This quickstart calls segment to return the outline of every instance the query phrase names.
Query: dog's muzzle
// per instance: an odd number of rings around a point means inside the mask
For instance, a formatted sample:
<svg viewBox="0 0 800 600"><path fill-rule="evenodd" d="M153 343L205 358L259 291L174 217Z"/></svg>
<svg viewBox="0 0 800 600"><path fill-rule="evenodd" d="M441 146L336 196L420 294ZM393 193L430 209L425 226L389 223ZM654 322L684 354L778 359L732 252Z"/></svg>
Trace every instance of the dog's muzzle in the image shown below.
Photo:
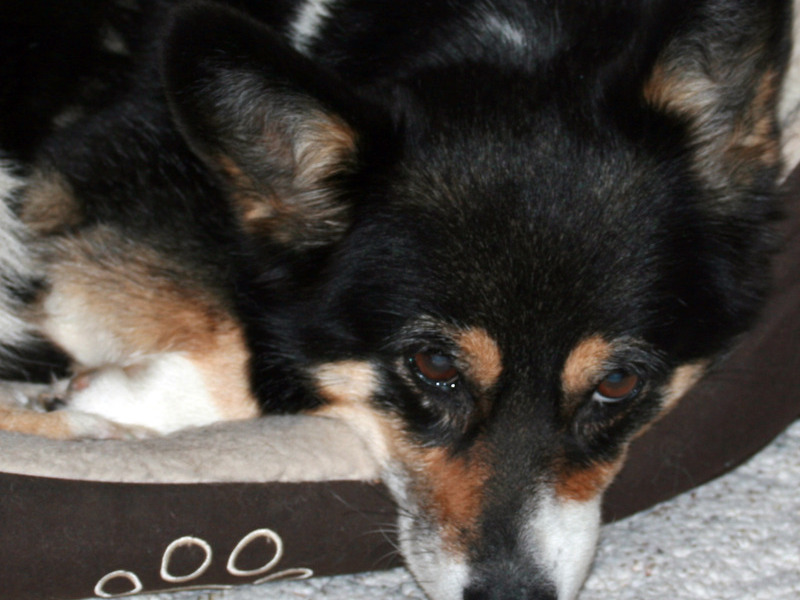
<svg viewBox="0 0 800 600"><path fill-rule="evenodd" d="M593 559L599 532L600 516L600 496L583 503L561 499L552 494L546 493L531 499L527 510L520 514L495 521L496 527L484 529L480 539L461 557L451 555L432 532L420 534L419 524L409 517L400 519L401 530L408 532L403 545L408 565L432 600L575 600Z"/></svg>

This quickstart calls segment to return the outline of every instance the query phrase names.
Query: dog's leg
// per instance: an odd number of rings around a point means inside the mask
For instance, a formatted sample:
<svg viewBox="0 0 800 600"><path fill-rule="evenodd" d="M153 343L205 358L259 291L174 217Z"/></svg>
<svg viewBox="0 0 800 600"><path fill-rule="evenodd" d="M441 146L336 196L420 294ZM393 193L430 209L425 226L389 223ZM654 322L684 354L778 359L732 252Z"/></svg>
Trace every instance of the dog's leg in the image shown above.
<svg viewBox="0 0 800 600"><path fill-rule="evenodd" d="M76 412L96 415L120 425L163 433L224 420L251 418L259 414L258 406L249 389L248 354L240 325L228 309L223 296L189 268L166 257L147 246L126 239L109 227L58 240L48 256L48 288L35 306L35 319L44 335L74 359L74 376L69 382L57 382L39 405L51 413Z"/></svg>
<svg viewBox="0 0 800 600"><path fill-rule="evenodd" d="M1 382L0 387L0 430L13 431L58 439L90 438L101 439L112 439L139 438L145 436L148 432L141 428L124 426L114 423L99 415L76 411L43 412L39 407L39 399L52 392L52 386L44 384L32 384L17 382Z"/></svg>
<svg viewBox="0 0 800 600"><path fill-rule="evenodd" d="M255 404L242 400L249 395L241 377L231 375L241 371L244 364L232 364L230 359L215 355L205 357L177 352L166 352L144 358L124 366L110 364L82 372L66 382L59 382L46 394L38 396L44 409L58 412L73 411L101 416L116 423L137 429L141 428L157 433L168 433L185 427L209 424L217 421L256 417Z"/></svg>

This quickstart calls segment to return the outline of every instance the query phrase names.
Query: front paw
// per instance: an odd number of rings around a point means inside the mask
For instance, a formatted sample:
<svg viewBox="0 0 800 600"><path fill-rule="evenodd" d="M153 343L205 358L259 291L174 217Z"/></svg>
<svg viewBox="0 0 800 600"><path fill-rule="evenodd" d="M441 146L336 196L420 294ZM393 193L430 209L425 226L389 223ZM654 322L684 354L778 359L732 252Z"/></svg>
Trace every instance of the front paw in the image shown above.
<svg viewBox="0 0 800 600"><path fill-rule="evenodd" d="M102 439L135 440L148 438L157 435L154 431L144 427L133 425L125 425L113 422L101 416L80 411L62 410L58 414L63 417L70 433L68 437L84 439Z"/></svg>
<svg viewBox="0 0 800 600"><path fill-rule="evenodd" d="M50 412L67 409L76 395L80 394L88 390L92 382L95 377L96 371L90 370L79 373L72 378L57 380L52 383L44 390L39 393L35 400L35 408L46 412Z"/></svg>
<svg viewBox="0 0 800 600"><path fill-rule="evenodd" d="M69 378L56 381L40 390L38 394L30 399L30 407L36 410L46 412L52 412L67 409L69 402L69 393L71 382Z"/></svg>
<svg viewBox="0 0 800 600"><path fill-rule="evenodd" d="M94 411L95 405L101 408L111 402L115 394L115 390L98 389L100 403L86 403L87 395L92 393L92 383L101 376L102 371L92 370L82 372L69 379L58 380L47 386L38 388L36 395L29 400L29 406L39 412L51 413L55 417L62 419L66 430L66 437L71 438L100 439L144 439L158 434L151 429L137 425L122 424Z"/></svg>

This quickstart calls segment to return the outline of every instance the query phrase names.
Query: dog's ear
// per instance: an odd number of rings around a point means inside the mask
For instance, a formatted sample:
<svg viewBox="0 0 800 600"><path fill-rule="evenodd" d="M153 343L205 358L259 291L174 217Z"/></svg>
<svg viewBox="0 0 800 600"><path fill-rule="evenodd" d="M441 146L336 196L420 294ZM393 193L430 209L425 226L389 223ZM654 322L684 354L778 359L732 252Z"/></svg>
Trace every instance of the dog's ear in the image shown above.
<svg viewBox="0 0 800 600"><path fill-rule="evenodd" d="M776 111L783 70L788 52L791 3L781 0L692 0L688 2L667 2L673 32L660 51L643 87L644 100L657 110L672 115L687 124L693 148L696 173L715 191L722 202L735 204L774 178L780 163L779 135ZM656 23L662 30L665 23Z"/></svg>
<svg viewBox="0 0 800 600"><path fill-rule="evenodd" d="M276 242L297 247L322 245L336 239L348 225L349 204L341 196L342 181L356 168L367 117L375 111L347 92L344 83L283 43L272 31L241 14L225 8L199 3L176 11L168 28L162 55L162 69L168 101L179 128L194 152L223 177L245 230Z"/></svg>
<svg viewBox="0 0 800 600"><path fill-rule="evenodd" d="M676 297L697 325L693 340L701 336L709 348L750 325L769 285L769 258L774 245L771 226L777 214L776 185L782 166L777 108L789 51L792 3L785 0L667 0L659 6L664 9L651 31L669 36L654 46L653 60L649 62L644 79L637 82L639 101L668 119L663 142L687 163L690 175L704 192L685 199L696 215L685 226L685 258L697 275L695 281ZM698 226L693 235L687 231Z"/></svg>

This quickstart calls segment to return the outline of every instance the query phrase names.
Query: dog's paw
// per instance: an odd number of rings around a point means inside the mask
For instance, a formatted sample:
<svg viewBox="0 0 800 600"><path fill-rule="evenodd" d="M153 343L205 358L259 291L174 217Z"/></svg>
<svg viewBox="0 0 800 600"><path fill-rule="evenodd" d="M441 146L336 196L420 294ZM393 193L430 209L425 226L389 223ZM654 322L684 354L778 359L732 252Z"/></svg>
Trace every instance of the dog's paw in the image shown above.
<svg viewBox="0 0 800 600"><path fill-rule="evenodd" d="M33 384L25 382L7 381L0 381L0 406L30 409L37 410L42 410L38 400L39 396L49 390L49 386L41 384Z"/></svg>
<svg viewBox="0 0 800 600"><path fill-rule="evenodd" d="M68 437L79 439L107 439L130 440L143 439L154 436L155 432L144 427L118 424L101 416L79 411L63 410L58 413L64 420L65 426L69 432Z"/></svg>
<svg viewBox="0 0 800 600"><path fill-rule="evenodd" d="M54 437L97 439L143 439L157 435L154 431L144 426L119 423L95 408L103 408L106 403L112 403L115 390L96 390L102 392L102 397L93 403L87 403L85 396L95 391L92 385L93 381L102 371L85 371L70 379L61 379L46 385L32 385L15 390L19 404L39 413L47 413L52 417L54 424L53 430L58 434L44 434Z"/></svg>
<svg viewBox="0 0 800 600"><path fill-rule="evenodd" d="M64 409L68 406L68 392L70 384L70 379L62 379L55 381L48 385L40 387L39 391L35 395L31 395L29 399L29 407L43 412L52 412Z"/></svg>
<svg viewBox="0 0 800 600"><path fill-rule="evenodd" d="M74 399L89 388L95 375L95 371L84 371L71 378L63 379L55 381L49 385L46 389L40 392L36 398L33 407L48 412L67 409L72 403Z"/></svg>

